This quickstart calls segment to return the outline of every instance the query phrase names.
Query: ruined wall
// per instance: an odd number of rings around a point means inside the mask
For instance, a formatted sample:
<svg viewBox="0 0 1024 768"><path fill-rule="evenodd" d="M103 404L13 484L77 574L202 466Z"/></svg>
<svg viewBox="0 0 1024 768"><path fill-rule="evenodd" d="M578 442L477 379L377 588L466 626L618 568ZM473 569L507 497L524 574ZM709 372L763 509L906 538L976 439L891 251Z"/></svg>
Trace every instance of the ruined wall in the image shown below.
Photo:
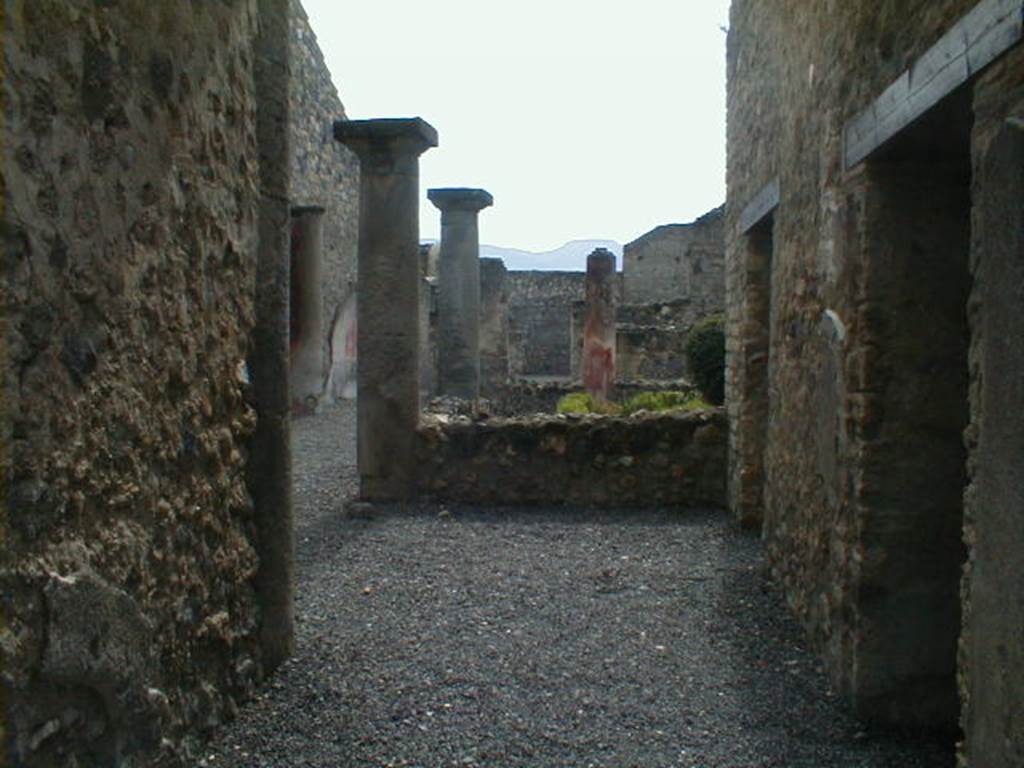
<svg viewBox="0 0 1024 768"><path fill-rule="evenodd" d="M690 224L661 226L626 246L623 271L615 276L622 353L625 357L619 378L677 378L685 374L685 357L681 352L689 328L700 319L724 310L724 261L723 208L718 208ZM507 365L511 376L551 376L579 378L583 336L585 272L508 271L504 280L507 309L507 329L500 328L494 312L485 317L482 331L507 336Z"/></svg>
<svg viewBox="0 0 1024 768"><path fill-rule="evenodd" d="M438 390L437 381L437 359L438 355L437 338L437 305L438 285L435 277L420 277L418 309L419 317L419 387L423 399L436 395Z"/></svg>
<svg viewBox="0 0 1024 768"><path fill-rule="evenodd" d="M533 271L509 271L506 276L509 318L509 369L512 376L536 375L569 377L570 373L570 328L572 303L583 299L585 273L581 272Z"/></svg>
<svg viewBox="0 0 1024 768"><path fill-rule="evenodd" d="M437 395L438 321L438 287L437 269L440 247L439 243L420 243L418 256L419 260L420 278L418 310L419 314L419 381L421 401Z"/></svg>
<svg viewBox="0 0 1024 768"><path fill-rule="evenodd" d="M306 15L299 0L290 0L291 26L292 86L290 90L292 159L292 205L323 206L322 301L324 379L331 373L330 385L323 394L328 402L340 397L354 376L354 347L347 341L354 338L354 317L345 313L346 303L354 293L357 267L359 166L356 156L333 138L332 127L335 120L347 117Z"/></svg>
<svg viewBox="0 0 1024 768"><path fill-rule="evenodd" d="M671 328L689 328L717 311L721 311L721 304L705 303L699 300L680 299L671 301L655 302L639 305L619 305L617 317L620 323L631 326Z"/></svg>
<svg viewBox="0 0 1024 768"><path fill-rule="evenodd" d="M719 409L681 414L654 414L630 418L549 416L526 419L473 421L468 418L440 419L428 416L418 434L419 493L424 496L459 502L508 505L568 504L604 507L724 506L726 433L724 415Z"/></svg>
<svg viewBox="0 0 1024 768"><path fill-rule="evenodd" d="M957 704L950 686L959 560L958 510L946 508L965 480L959 434L966 417L966 306L972 309L971 344L978 348L978 327L993 307L1006 307L1007 299L991 299L993 286L976 283L969 305L963 292L967 249L983 264L991 247L965 244L970 200L978 200L979 135L990 136L1020 101L1021 55L1013 53L940 105L939 118L866 163L843 167L843 129L975 5L971 0L804 4L737 1L732 6L728 54L727 397L730 420L730 505L747 522L763 519L771 562L794 608L826 655L835 680L866 717L951 728ZM971 765L1019 765L1020 693L1002 687L976 712L977 674L992 682L991 656L984 673L970 663L976 648L961 649L961 695L966 697L967 758ZM747 206L772 179L779 180L779 207L761 226L744 235L739 224ZM1023 668L1019 637L1003 644L1002 679L1020 679ZM1020 3L988 2L986 20L1007 12L1019 21ZM1004 590L1020 588L1018 578L992 572L990 561L979 568ZM974 101L974 182L964 181ZM969 604L969 619L1007 639L1005 624L978 618ZM976 541L969 494L967 544ZM975 424L981 419L979 397L971 397ZM970 374L976 388L981 363L973 360ZM933 630L939 641L919 640ZM978 576L966 581L969 595ZM947 484L940 500L935 486Z"/></svg>
<svg viewBox="0 0 1024 768"><path fill-rule="evenodd" d="M685 349L690 330L698 321L722 312L721 303L699 297L695 300L686 299L635 305L620 305L617 309L617 340L616 361L617 377L620 382L646 380L650 381L684 379L690 375ZM573 304L572 343L572 368L574 379L579 377L583 322L585 307L583 301Z"/></svg>
<svg viewBox="0 0 1024 768"><path fill-rule="evenodd" d="M253 44L257 23L254 3L178 4L33 0L6 4L3 179L6 190L3 316L7 342L4 437L8 516L0 573L5 600L2 646L13 762L28 765L69 765L74 755L90 764L108 764L145 753L180 751L187 736L220 723L261 676L257 604L252 583L257 567L252 506L246 484L247 443L255 423L238 370L247 355L254 310L257 151L254 118Z"/></svg>
<svg viewBox="0 0 1024 768"><path fill-rule="evenodd" d="M975 202L972 224L970 322L971 413L965 441L970 451L968 466L970 481L966 494L964 540L970 549L963 582L963 630L960 643L961 724L967 737L962 761L968 766L1007 766L1024 764L1024 601L1006 601L1006 595L1024 595L1024 412L1019 405L1024 402L1024 139L1024 53L1020 44L979 78L975 87L972 197Z"/></svg>
<svg viewBox="0 0 1024 768"><path fill-rule="evenodd" d="M617 313L616 375L619 380L680 379L688 374L684 349L689 330L698 320L724 311L724 207L720 207L689 224L671 224L657 227L624 247ZM571 376L580 379L584 320L586 309L584 302L574 302L572 309L571 336Z"/></svg>
<svg viewBox="0 0 1024 768"><path fill-rule="evenodd" d="M491 397L505 385L509 374L509 297L506 282L507 271L501 259L493 258L480 258L480 384L482 397Z"/></svg>
<svg viewBox="0 0 1024 768"><path fill-rule="evenodd" d="M690 376L685 349L689 330L676 327L642 326L619 324L616 334L617 358L617 375L620 379L633 380L651 380L682 379Z"/></svg>
<svg viewBox="0 0 1024 768"><path fill-rule="evenodd" d="M642 304L686 298L707 303L720 311L724 301L724 248L723 231L724 209L720 207L689 224L670 224L659 226L623 247L623 303L628 304Z"/></svg>

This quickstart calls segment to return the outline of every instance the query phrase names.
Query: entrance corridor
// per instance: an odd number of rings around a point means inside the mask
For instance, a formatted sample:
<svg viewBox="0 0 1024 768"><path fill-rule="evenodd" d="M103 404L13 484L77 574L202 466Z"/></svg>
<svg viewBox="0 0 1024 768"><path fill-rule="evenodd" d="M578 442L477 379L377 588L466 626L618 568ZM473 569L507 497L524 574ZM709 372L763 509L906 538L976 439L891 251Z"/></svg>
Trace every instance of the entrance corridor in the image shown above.
<svg viewBox="0 0 1024 768"><path fill-rule="evenodd" d="M762 768L952 768L951 738L934 743L869 729L852 718L832 691L763 570L760 539L735 529L722 511L684 511L488 510L435 506L377 508L368 519L345 519L341 501L356 491L354 444L338 445L338 435L354 436L354 406L347 404L293 422L297 557L297 652L202 752L197 765L243 767L452 766Z"/></svg>

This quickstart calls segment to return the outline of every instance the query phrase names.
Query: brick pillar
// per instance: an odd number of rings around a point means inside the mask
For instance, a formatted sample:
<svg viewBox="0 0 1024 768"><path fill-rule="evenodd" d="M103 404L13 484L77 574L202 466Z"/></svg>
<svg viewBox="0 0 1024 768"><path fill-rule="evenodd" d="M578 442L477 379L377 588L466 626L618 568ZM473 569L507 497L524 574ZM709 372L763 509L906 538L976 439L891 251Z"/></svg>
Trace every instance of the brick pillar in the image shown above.
<svg viewBox="0 0 1024 768"><path fill-rule="evenodd" d="M357 451L361 498L368 500L396 500L411 496L415 480L415 435L419 414L419 245L418 216L419 189L418 156L438 143L436 130L423 120L416 118L335 122L334 136L359 156L361 173L357 303Z"/></svg>
<svg viewBox="0 0 1024 768"><path fill-rule="evenodd" d="M480 289L478 211L493 204L493 197L483 189L446 188L428 190L428 198L441 212L441 245L439 261L438 326L438 387L440 394L474 400L479 397L480 360L479 354Z"/></svg>
<svg viewBox="0 0 1024 768"><path fill-rule="evenodd" d="M588 256L585 288L586 316L583 332L583 349L582 372L585 390L598 400L606 400L614 384L615 374L616 319L615 284L615 255L603 248L598 248Z"/></svg>

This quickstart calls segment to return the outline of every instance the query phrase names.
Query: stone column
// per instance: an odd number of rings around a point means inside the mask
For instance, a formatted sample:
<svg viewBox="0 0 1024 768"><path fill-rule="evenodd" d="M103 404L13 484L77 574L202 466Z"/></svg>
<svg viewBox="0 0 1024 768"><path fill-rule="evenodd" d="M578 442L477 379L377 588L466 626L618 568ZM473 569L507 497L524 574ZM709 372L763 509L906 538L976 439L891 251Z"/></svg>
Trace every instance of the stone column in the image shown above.
<svg viewBox="0 0 1024 768"><path fill-rule="evenodd" d="M441 212L441 246L439 262L438 327L438 388L440 394L474 400L479 397L479 321L480 291L478 211L493 204L493 197L483 189L447 188L428 190L428 198Z"/></svg>
<svg viewBox="0 0 1024 768"><path fill-rule="evenodd" d="M259 177L258 240L256 256L255 317L249 362L258 417L251 445L248 484L253 500L259 567L253 583L260 612L260 641L263 664L268 671L276 669L294 651L294 540L291 491L290 412L288 357L288 278L290 169L291 165L290 118L289 0L258 0L259 30L254 52L256 103L256 133Z"/></svg>
<svg viewBox="0 0 1024 768"><path fill-rule="evenodd" d="M588 256L585 288L586 316L583 332L582 378L585 390L598 400L606 400L613 386L615 377L615 346L616 342L615 255L603 248L598 248Z"/></svg>
<svg viewBox="0 0 1024 768"><path fill-rule="evenodd" d="M419 307L418 156L438 143L435 129L419 118L335 122L334 137L355 152L360 160L360 206L357 303L358 392L357 397L357 461L360 478L360 497L365 500L395 500L411 497L416 479L415 436L419 414Z"/></svg>
<svg viewBox="0 0 1024 768"><path fill-rule="evenodd" d="M292 413L310 413L315 410L324 384L324 353L322 274L322 229L324 208L316 206L292 207L289 328L290 348L290 380Z"/></svg>

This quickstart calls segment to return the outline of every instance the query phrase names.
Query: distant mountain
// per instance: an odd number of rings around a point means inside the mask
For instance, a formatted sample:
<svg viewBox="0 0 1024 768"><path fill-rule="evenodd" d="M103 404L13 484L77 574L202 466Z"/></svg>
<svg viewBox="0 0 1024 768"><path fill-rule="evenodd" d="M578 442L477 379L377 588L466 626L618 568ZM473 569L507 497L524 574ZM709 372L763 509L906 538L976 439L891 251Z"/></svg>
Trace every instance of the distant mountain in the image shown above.
<svg viewBox="0 0 1024 768"><path fill-rule="evenodd" d="M535 252L518 249L487 245L480 245L480 256L501 258L508 270L545 270L586 271L586 257L596 248L605 248L616 255L618 269L621 269L623 245L613 240L573 240L554 250L543 252Z"/></svg>

